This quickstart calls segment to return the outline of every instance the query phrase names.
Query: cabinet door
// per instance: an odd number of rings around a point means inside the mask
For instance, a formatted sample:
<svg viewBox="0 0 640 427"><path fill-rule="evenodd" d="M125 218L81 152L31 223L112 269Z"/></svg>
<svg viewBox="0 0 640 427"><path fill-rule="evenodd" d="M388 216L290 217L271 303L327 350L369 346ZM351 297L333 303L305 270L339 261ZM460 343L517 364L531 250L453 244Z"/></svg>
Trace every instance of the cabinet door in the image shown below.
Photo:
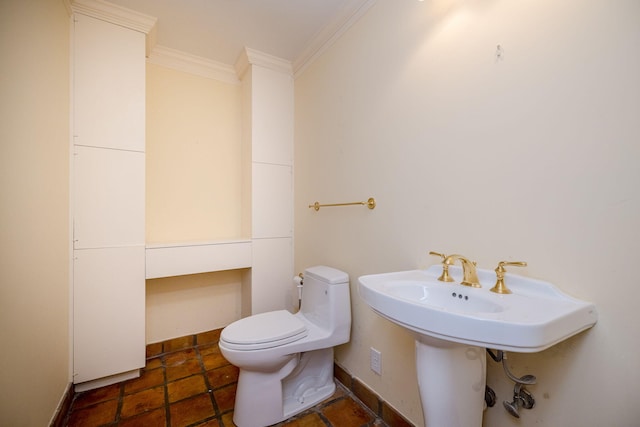
<svg viewBox="0 0 640 427"><path fill-rule="evenodd" d="M292 238L265 238L253 240L252 247L253 261L251 273L252 286L251 295L251 315L284 308L292 311L297 309L297 292L291 284L291 278L293 274L293 247Z"/></svg>
<svg viewBox="0 0 640 427"><path fill-rule="evenodd" d="M252 204L255 208L252 214L252 230L254 238L290 237L293 232L293 185L292 168L289 166L255 163L252 166L253 182L252 193Z"/></svg>
<svg viewBox="0 0 640 427"><path fill-rule="evenodd" d="M74 68L73 72L74 94L74 143L78 145L144 151L145 135L145 34L77 13L74 17Z"/></svg>
<svg viewBox="0 0 640 427"><path fill-rule="evenodd" d="M75 146L74 154L74 249L138 245L145 245L145 153L89 147Z"/></svg>
<svg viewBox="0 0 640 427"><path fill-rule="evenodd" d="M145 250L144 245L133 247L74 250L74 293L73 297L74 361L74 383L79 383L125 372L143 367L145 362Z"/></svg>

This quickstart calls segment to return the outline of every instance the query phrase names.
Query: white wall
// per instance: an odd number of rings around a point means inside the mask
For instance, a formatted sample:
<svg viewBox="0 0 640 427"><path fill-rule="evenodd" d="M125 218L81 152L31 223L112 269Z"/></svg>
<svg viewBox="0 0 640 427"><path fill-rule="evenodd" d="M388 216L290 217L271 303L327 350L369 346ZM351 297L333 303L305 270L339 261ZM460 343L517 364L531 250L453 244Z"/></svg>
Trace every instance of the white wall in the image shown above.
<svg viewBox="0 0 640 427"><path fill-rule="evenodd" d="M640 166L640 3L634 0L598 1L416 1L380 0L347 34L296 80L295 191L295 271L321 262L347 271L351 275L353 319L352 340L337 350L337 360L417 425L423 423L416 382L413 340L409 333L374 314L359 298L355 289L358 275L425 267L439 260L427 256L428 250L466 254L482 268L494 268L500 260L527 261L530 267L512 272L553 282L567 293L595 303L601 317L593 329L539 354L510 356L513 371L538 375L539 383L531 387L538 404L517 422L504 411L500 402L511 398L511 385L494 362L489 361L488 382L498 393L499 404L485 413L485 426L533 425L632 426L640 419L637 397L640 393L640 337L634 330L640 319L637 308L635 262L640 250ZM373 195L379 204L374 211L359 207L325 209L317 212L307 208L309 203L365 200ZM367 366L371 345L383 352L383 375L377 377Z"/></svg>
<svg viewBox="0 0 640 427"><path fill-rule="evenodd" d="M0 86L0 198L0 340L2 347L0 354L0 426L42 426L48 424L70 381L69 366L69 187L69 17L62 1L41 0L35 1L0 1L0 55L2 62Z"/></svg>

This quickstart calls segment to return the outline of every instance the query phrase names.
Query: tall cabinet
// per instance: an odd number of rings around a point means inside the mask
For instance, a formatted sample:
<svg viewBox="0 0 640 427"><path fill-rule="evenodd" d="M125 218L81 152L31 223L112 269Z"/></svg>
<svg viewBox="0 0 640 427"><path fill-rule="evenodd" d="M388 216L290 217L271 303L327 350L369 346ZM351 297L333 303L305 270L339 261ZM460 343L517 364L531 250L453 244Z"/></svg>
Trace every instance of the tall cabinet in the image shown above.
<svg viewBox="0 0 640 427"><path fill-rule="evenodd" d="M244 215L251 220L245 227L251 230L252 242L252 265L250 276L243 280L242 316L285 308L293 311L297 309L297 293L292 281L293 273L293 191L294 85L291 63L246 47L236 64L237 72L241 79L243 92L243 148L245 159L251 159L244 176L251 176L245 181L251 186L243 191L251 197L244 204L251 210Z"/></svg>
<svg viewBox="0 0 640 427"><path fill-rule="evenodd" d="M111 22L103 16L91 16L82 10L73 13L73 145L72 149L73 289L73 378L77 390L88 389L136 376L145 363L145 69L145 32Z"/></svg>

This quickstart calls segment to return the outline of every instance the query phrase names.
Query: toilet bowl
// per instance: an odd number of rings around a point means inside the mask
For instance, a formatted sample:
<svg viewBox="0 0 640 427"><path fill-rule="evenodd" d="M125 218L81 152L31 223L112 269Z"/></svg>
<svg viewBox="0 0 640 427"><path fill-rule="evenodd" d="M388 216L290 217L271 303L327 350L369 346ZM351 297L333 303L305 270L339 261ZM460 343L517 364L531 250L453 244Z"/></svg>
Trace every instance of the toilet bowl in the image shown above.
<svg viewBox="0 0 640 427"><path fill-rule="evenodd" d="M263 427L278 423L315 405L333 394L335 387L333 376L333 347L348 342L351 322L349 283L349 275L339 270L324 266L315 266L307 269L304 274L301 309L294 314L284 310L280 310L253 315L236 321L224 328L220 336L219 347L224 357L232 364L239 368L239 375L233 421L239 427Z"/></svg>

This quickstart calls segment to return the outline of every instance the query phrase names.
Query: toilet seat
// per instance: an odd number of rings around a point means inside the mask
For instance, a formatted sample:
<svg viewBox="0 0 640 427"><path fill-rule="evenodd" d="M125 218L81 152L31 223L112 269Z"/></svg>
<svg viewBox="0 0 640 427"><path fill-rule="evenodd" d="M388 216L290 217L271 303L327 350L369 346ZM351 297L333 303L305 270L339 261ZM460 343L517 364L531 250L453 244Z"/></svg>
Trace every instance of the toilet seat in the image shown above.
<svg viewBox="0 0 640 427"><path fill-rule="evenodd" d="M307 336L307 329L304 323L299 319L286 310L280 310L250 316L232 323L223 330L220 338L228 348L238 350L257 350L275 347L293 342L303 338Z"/></svg>

